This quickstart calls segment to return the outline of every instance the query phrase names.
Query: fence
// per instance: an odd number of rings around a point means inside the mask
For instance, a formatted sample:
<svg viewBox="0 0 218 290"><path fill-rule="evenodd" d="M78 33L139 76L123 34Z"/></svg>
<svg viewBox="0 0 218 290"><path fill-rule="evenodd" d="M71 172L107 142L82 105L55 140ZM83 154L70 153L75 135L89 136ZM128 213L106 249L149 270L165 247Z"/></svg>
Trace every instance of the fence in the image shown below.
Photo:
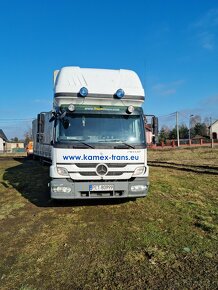
<svg viewBox="0 0 218 290"><path fill-rule="evenodd" d="M196 139L192 140L186 139L182 139L180 140L179 141L179 147L203 147L201 146L213 147L218 146L218 139ZM166 142L162 142L155 144L150 144L149 143L148 148L156 149L163 148L177 148L178 146L178 142L177 140L166 140Z"/></svg>

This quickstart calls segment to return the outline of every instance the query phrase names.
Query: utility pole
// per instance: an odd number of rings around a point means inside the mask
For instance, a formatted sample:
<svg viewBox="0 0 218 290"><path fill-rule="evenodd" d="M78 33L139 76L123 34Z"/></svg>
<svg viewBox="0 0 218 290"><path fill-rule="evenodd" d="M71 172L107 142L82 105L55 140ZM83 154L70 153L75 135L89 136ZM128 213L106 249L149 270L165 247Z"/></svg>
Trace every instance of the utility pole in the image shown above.
<svg viewBox="0 0 218 290"><path fill-rule="evenodd" d="M195 115L191 114L189 117L189 144L191 144L191 118Z"/></svg>
<svg viewBox="0 0 218 290"><path fill-rule="evenodd" d="M179 132L178 118L178 112L176 112L176 124L177 132L177 136L178 148L180 145Z"/></svg>
<svg viewBox="0 0 218 290"><path fill-rule="evenodd" d="M212 119L210 116L210 132L211 144L211 148L214 148L214 143L212 129Z"/></svg>
<svg viewBox="0 0 218 290"><path fill-rule="evenodd" d="M210 139L212 139L212 127L211 129L212 123L212 117L208 118L210 119Z"/></svg>

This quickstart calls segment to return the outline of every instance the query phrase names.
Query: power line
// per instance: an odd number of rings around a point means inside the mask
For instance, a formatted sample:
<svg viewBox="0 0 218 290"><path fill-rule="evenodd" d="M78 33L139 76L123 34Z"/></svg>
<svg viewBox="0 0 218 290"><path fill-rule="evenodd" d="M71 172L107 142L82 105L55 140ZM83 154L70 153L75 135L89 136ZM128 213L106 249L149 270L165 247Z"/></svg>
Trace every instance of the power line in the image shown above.
<svg viewBox="0 0 218 290"><path fill-rule="evenodd" d="M176 112L173 113L165 115L158 116L158 118L162 118L175 116Z"/></svg>

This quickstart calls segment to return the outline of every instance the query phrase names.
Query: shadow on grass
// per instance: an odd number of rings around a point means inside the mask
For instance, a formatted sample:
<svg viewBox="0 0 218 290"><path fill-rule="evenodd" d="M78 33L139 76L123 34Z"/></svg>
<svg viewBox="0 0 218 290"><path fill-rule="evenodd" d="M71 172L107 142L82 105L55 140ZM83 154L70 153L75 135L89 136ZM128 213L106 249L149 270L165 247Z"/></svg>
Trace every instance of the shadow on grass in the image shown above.
<svg viewBox="0 0 218 290"><path fill-rule="evenodd" d="M129 199L115 199L77 200L51 200L50 195L48 184L50 182L49 173L49 165L44 165L46 166L41 165L39 161L35 161L27 158L12 158L20 163L16 166L6 169L4 174L2 182L8 189L9 185L13 187L24 197L29 201L35 205L39 207L69 207L88 206L105 205L109 205L125 203L129 201Z"/></svg>

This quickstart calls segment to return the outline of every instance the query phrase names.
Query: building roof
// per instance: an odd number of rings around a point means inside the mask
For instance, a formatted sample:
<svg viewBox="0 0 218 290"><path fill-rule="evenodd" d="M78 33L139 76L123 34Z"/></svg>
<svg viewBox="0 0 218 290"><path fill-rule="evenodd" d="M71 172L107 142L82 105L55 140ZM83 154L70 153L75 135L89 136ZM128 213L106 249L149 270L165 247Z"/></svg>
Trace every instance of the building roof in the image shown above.
<svg viewBox="0 0 218 290"><path fill-rule="evenodd" d="M216 124L218 121L217 119L216 121L212 123L212 126Z"/></svg>
<svg viewBox="0 0 218 290"><path fill-rule="evenodd" d="M148 131L152 132L151 124L145 124L145 128L147 132Z"/></svg>
<svg viewBox="0 0 218 290"><path fill-rule="evenodd" d="M0 129L0 139L1 137L4 141L8 141L8 140L2 129Z"/></svg>
<svg viewBox="0 0 218 290"><path fill-rule="evenodd" d="M218 122L218 120L217 120L213 122L209 127L210 128Z"/></svg>
<svg viewBox="0 0 218 290"><path fill-rule="evenodd" d="M193 137L192 140L204 139L206 138L200 135L197 135Z"/></svg>

